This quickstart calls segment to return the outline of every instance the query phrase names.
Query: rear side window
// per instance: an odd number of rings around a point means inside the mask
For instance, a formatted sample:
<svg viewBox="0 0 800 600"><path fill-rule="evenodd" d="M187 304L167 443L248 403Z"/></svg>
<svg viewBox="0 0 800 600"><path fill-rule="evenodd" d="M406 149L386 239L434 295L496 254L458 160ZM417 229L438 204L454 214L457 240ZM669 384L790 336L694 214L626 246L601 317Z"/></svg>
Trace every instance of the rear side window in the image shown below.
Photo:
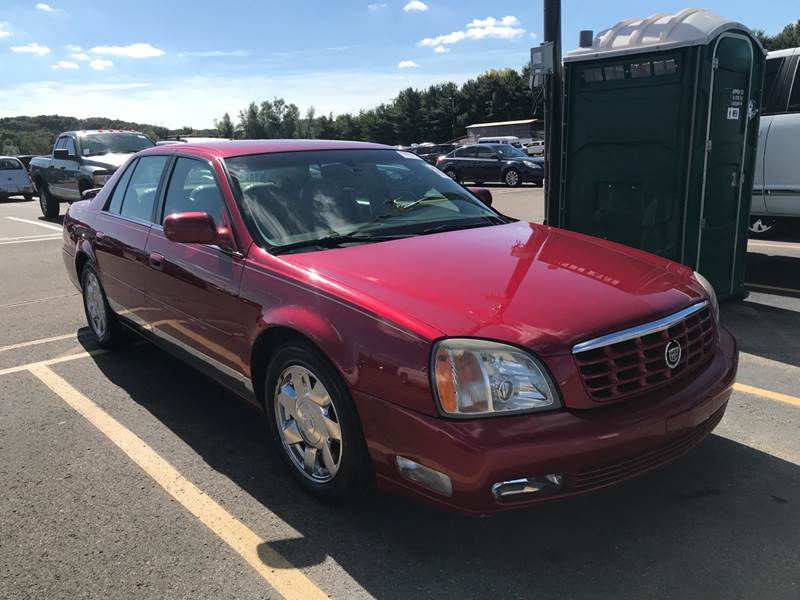
<svg viewBox="0 0 800 600"><path fill-rule="evenodd" d="M134 161L125 171L118 181L106 210L112 213L119 214L122 205L122 201L132 174L136 166L136 161Z"/></svg>
<svg viewBox="0 0 800 600"><path fill-rule="evenodd" d="M795 71L795 73L789 101L788 112L800 112L800 62L798 62Z"/></svg>
<svg viewBox="0 0 800 600"><path fill-rule="evenodd" d="M472 158L476 156L476 151L475 147L468 147L466 148L462 148L456 151L455 156L458 158Z"/></svg>
<svg viewBox="0 0 800 600"><path fill-rule="evenodd" d="M150 222L160 180L165 166L168 160L167 156L146 156L140 158L128 183L123 199L120 214L126 217Z"/></svg>
<svg viewBox="0 0 800 600"><path fill-rule="evenodd" d="M22 163L18 160L14 158L0 158L0 170L19 170L24 169Z"/></svg>
<svg viewBox="0 0 800 600"><path fill-rule="evenodd" d="M497 153L494 148L486 146L488 147L477 147L477 158L488 158Z"/></svg>
<svg viewBox="0 0 800 600"><path fill-rule="evenodd" d="M782 112L779 103L779 99L781 86L779 84L779 75L785 61L785 57L780 57L766 60L763 91L764 114L769 114L777 112Z"/></svg>
<svg viewBox="0 0 800 600"><path fill-rule="evenodd" d="M207 163L187 158L178 158L171 176L165 200L163 216L179 212L205 212L212 216L216 224L226 223L224 216L223 199L215 179L213 170Z"/></svg>

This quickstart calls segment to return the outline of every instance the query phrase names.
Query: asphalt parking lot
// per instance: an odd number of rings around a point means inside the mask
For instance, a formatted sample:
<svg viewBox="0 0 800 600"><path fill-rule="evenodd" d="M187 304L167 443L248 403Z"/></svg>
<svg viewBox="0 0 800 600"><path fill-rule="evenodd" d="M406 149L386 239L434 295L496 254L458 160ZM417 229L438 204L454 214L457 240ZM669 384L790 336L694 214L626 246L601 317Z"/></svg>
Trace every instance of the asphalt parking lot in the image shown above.
<svg viewBox="0 0 800 600"><path fill-rule="evenodd" d="M788 238L750 242L748 261L754 291L741 303L722 305L722 321L736 335L742 352L738 382L724 419L716 431L689 455L658 471L600 493L488 518L470 518L444 513L399 498L377 494L356 506L330 506L313 501L291 481L277 455L267 446L258 413L200 374L143 341L114 352L100 351L90 343L79 295L67 279L61 260L59 224L42 220L36 201L0 203L0 526L0 598L408 598L799 598L800 586L800 290L800 241ZM512 216L540 221L543 215L541 188L494 188L495 207Z"/></svg>

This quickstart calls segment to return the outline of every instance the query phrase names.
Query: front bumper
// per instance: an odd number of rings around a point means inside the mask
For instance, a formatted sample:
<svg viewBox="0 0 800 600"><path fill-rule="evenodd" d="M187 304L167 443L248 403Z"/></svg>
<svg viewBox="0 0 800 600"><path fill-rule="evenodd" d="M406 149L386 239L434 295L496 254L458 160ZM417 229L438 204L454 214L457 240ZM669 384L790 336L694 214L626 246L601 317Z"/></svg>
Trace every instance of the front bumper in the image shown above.
<svg viewBox="0 0 800 600"><path fill-rule="evenodd" d="M659 390L651 396L635 398L618 404L584 410L559 410L548 413L462 421L445 420L414 412L374 397L354 394L379 486L384 490L405 493L461 512L483 514L570 496L612 485L656 468L686 453L706 437L722 418L734 383L738 362L736 342L728 332L721 328L719 348L709 365L692 380ZM396 456L408 458L448 476L452 482L452 495L446 498L402 477L397 467ZM557 473L563 475L563 484L559 490L513 496L513 500L496 499L491 487L496 483Z"/></svg>

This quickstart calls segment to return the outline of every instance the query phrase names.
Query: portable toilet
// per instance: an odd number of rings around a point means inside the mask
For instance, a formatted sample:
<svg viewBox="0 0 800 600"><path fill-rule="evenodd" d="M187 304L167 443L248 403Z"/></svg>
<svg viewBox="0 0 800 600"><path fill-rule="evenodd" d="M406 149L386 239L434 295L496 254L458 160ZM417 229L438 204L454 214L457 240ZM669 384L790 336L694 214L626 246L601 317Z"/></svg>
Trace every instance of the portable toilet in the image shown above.
<svg viewBox="0 0 800 600"><path fill-rule="evenodd" d="M744 272L765 52L749 28L703 9L687 9L675 14L659 13L646 18L627 19L596 35L591 46L570 51L564 58L564 146L558 211L550 217L550 224L623 243L689 265L712 281L719 298L745 297Z"/></svg>

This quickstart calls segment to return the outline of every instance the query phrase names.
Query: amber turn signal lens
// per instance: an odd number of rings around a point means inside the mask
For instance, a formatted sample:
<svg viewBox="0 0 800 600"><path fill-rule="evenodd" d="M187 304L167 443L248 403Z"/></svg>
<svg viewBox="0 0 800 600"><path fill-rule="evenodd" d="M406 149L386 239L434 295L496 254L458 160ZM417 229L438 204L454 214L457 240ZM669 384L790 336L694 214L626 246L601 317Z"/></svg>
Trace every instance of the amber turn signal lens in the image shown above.
<svg viewBox="0 0 800 600"><path fill-rule="evenodd" d="M456 388L454 371L451 354L445 348L438 348L435 359L435 377L439 399L442 408L445 412L452 413L457 412L457 407Z"/></svg>

